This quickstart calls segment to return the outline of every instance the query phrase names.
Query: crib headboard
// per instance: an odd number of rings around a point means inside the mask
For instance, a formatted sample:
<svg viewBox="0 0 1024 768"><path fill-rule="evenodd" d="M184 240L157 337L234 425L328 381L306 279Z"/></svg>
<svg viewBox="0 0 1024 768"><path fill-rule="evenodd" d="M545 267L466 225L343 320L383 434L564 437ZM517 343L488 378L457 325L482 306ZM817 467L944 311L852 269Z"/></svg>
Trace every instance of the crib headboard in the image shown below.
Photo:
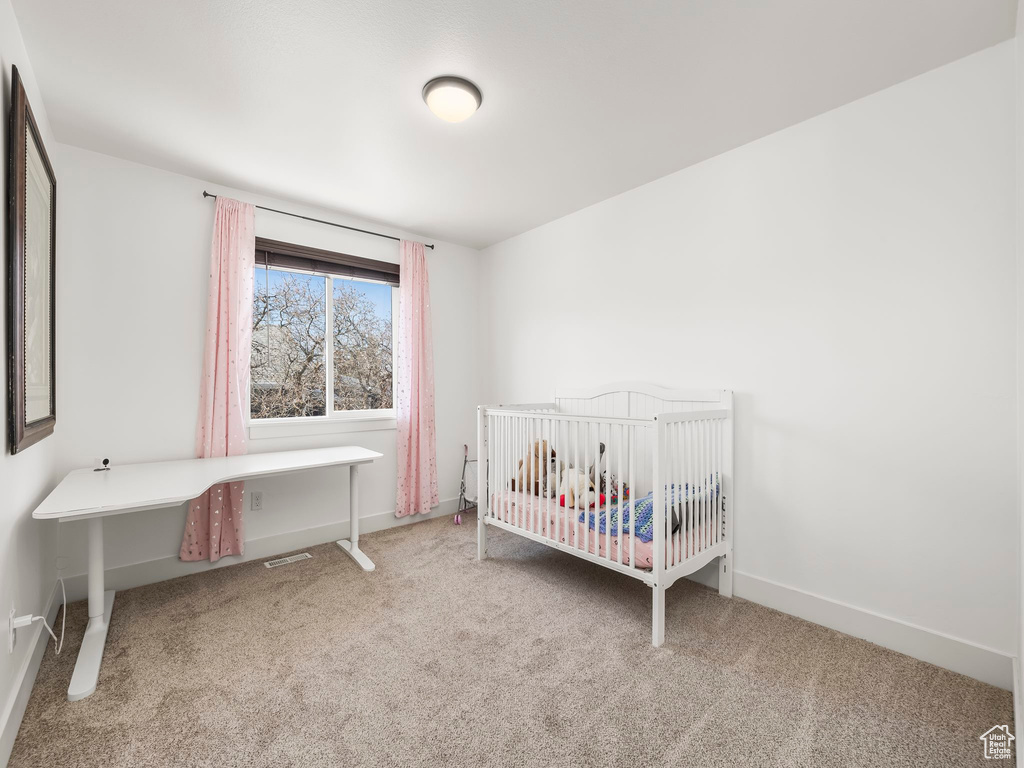
<svg viewBox="0 0 1024 768"><path fill-rule="evenodd" d="M555 403L559 411L573 415L648 419L660 413L684 412L732 407L732 392L727 390L692 390L670 389L644 383L627 382L580 389L561 389L556 392Z"/></svg>

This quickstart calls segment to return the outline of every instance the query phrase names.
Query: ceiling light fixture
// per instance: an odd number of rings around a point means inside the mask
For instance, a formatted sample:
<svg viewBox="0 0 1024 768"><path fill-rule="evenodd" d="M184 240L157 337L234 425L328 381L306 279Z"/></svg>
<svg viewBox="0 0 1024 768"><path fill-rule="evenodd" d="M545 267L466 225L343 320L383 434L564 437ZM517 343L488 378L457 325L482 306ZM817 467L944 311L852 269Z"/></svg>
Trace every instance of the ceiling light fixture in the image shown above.
<svg viewBox="0 0 1024 768"><path fill-rule="evenodd" d="M429 108L436 116L448 122L455 123L461 122L471 116L482 104L482 95L476 85L466 79L454 76L442 76L430 80L423 88L422 97Z"/></svg>

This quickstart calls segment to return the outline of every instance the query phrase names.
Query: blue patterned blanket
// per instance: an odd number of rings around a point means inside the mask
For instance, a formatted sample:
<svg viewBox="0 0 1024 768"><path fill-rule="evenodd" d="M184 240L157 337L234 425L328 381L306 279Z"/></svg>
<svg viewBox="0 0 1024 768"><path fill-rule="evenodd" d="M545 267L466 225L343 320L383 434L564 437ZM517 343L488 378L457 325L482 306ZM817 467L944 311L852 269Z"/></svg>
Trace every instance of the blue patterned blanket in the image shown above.
<svg viewBox="0 0 1024 768"><path fill-rule="evenodd" d="M715 500L720 492L720 485L717 474L709 477L704 485L696 484L692 493L688 483L680 487L679 500L678 505L676 485L672 484L665 487L665 502L667 510L671 510L673 522L672 531L677 531L685 519L685 506L691 501L698 501L702 498ZM612 536L619 536L620 520L622 532L630 534L631 526L630 512L631 506L628 498L620 502L614 501L609 504L607 510L604 506L581 511L578 522L587 523L592 531L597 527L600 534L606 534L610 523ZM653 538L653 491L644 497L635 501L632 506L636 515L636 537L644 542L651 542Z"/></svg>

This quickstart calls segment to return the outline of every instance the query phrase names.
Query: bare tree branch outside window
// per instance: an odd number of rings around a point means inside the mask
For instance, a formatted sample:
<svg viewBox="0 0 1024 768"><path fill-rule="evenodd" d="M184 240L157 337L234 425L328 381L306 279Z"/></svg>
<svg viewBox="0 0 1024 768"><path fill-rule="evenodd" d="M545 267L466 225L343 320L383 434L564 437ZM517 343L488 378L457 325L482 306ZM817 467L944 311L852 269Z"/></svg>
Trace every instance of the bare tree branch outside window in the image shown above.
<svg viewBox="0 0 1024 768"><path fill-rule="evenodd" d="M257 267L255 284L251 373L251 417L255 419L312 416L323 416L326 412L327 377L325 351L327 309L324 277ZM392 408L392 324L389 286L337 278L333 278L333 363L332 379L336 411Z"/></svg>
<svg viewBox="0 0 1024 768"><path fill-rule="evenodd" d="M334 410L392 409L392 323L390 303L390 287L373 285L373 292L382 298L386 295L387 304L372 302L368 284L335 278L333 299L334 341Z"/></svg>

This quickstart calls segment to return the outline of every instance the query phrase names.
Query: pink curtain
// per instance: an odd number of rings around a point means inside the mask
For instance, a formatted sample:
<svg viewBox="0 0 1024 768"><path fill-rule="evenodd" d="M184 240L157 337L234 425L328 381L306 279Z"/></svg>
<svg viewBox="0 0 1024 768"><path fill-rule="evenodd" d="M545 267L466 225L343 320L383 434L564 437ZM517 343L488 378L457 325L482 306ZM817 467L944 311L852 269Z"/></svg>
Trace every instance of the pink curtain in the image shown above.
<svg viewBox="0 0 1024 768"><path fill-rule="evenodd" d="M397 418L397 489L396 516L401 517L413 514L424 514L439 503L436 463L433 363L428 270L423 243L401 240L401 256L399 324L397 338L396 414Z"/></svg>
<svg viewBox="0 0 1024 768"><path fill-rule="evenodd" d="M206 332L196 439L197 458L220 457L245 453L244 414L248 384L252 329L254 255L255 246L253 205L222 197L217 197L212 244ZM179 557L183 560L192 561L207 559L214 562L224 555L243 554L242 503L244 481L216 485L190 503Z"/></svg>

